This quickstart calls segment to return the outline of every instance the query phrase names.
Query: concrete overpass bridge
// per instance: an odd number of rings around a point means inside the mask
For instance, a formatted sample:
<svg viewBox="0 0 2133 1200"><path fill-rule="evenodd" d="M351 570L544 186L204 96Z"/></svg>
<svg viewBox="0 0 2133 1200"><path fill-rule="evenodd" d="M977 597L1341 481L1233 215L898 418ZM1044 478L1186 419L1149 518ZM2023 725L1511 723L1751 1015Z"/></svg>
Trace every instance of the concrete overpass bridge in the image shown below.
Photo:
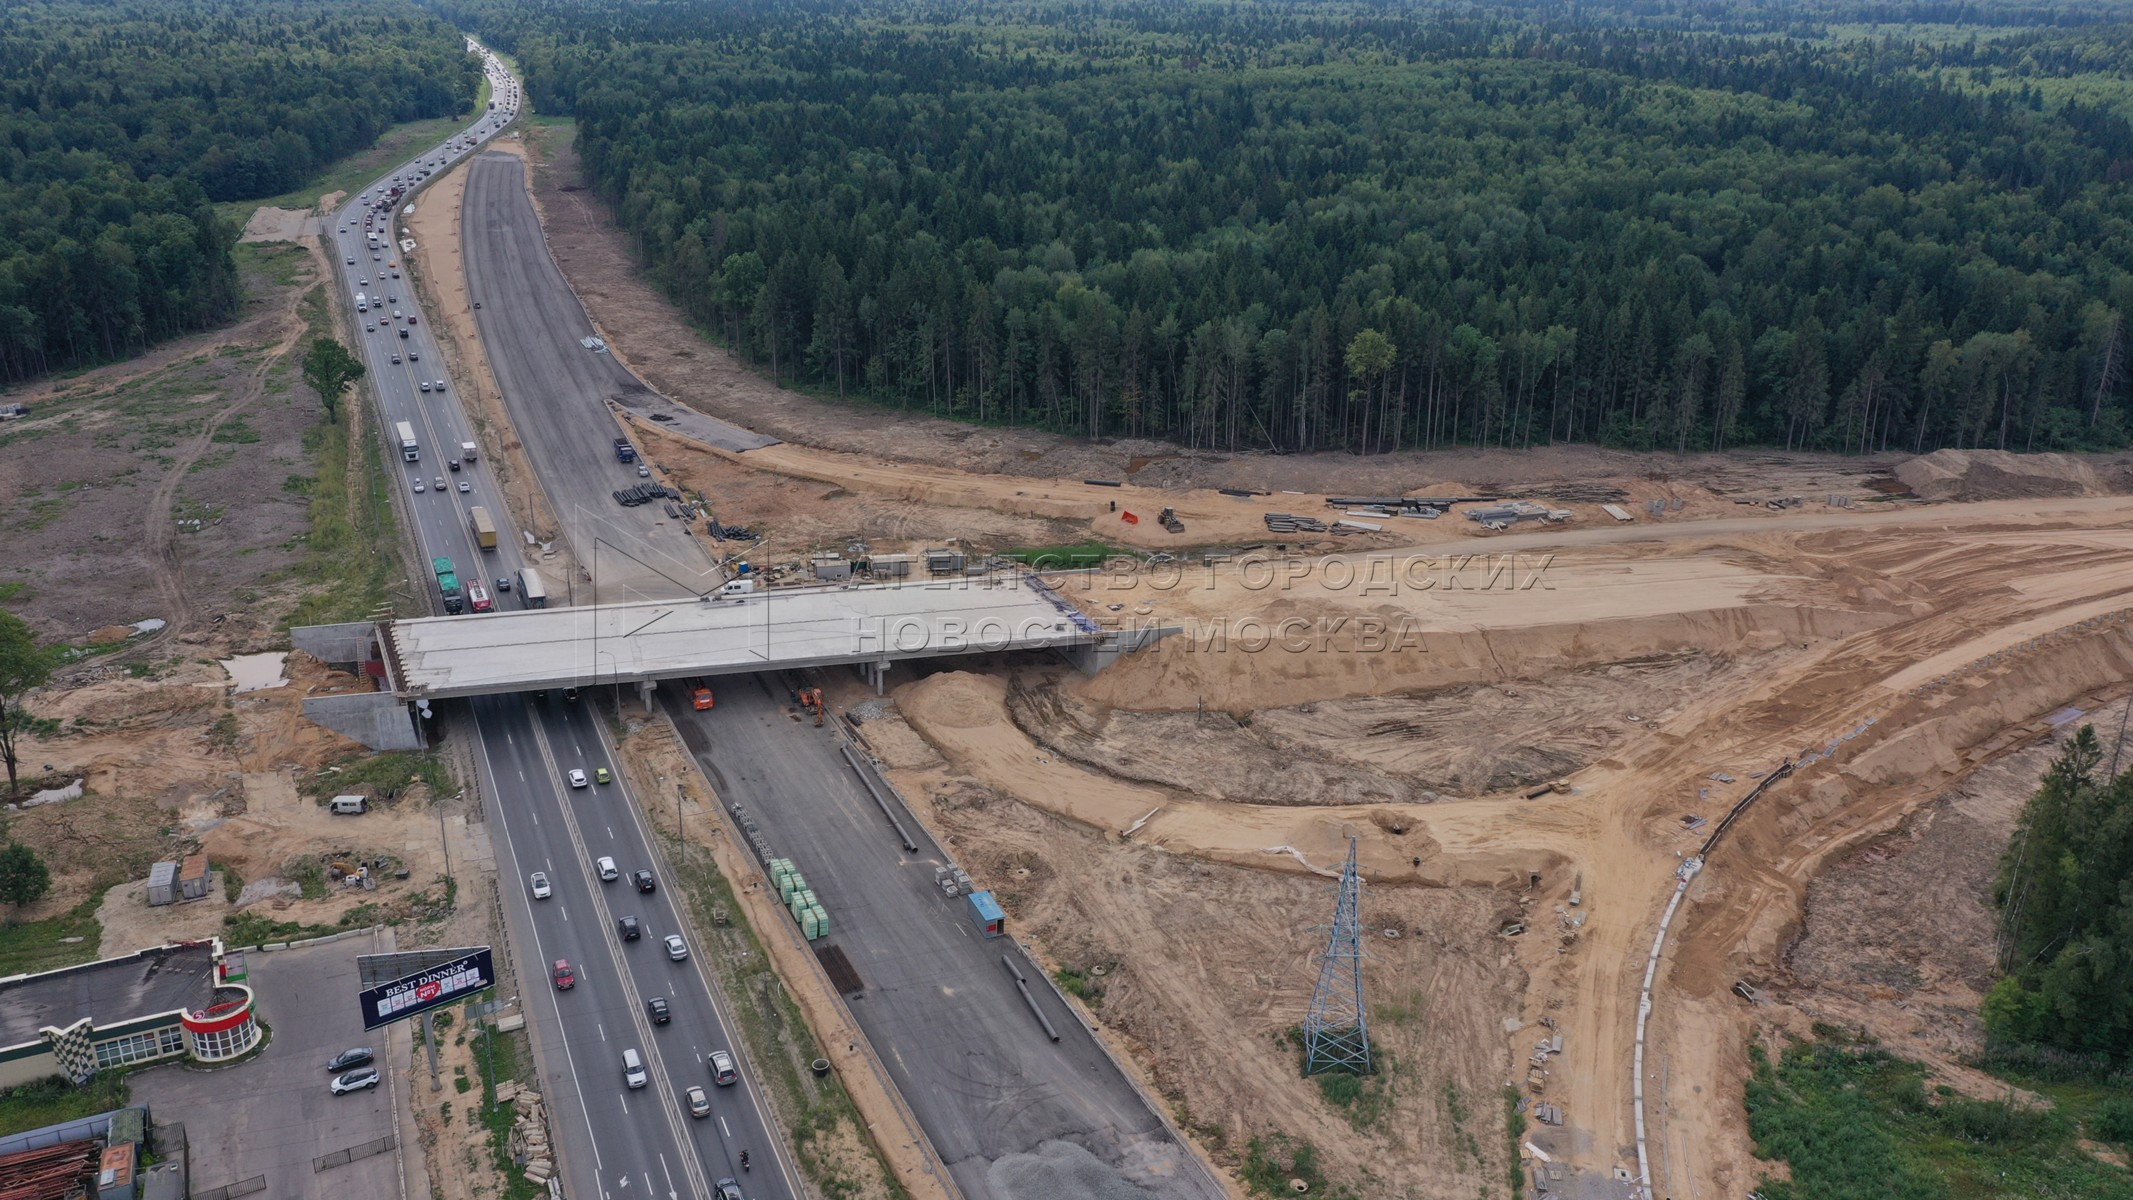
<svg viewBox="0 0 2133 1200"><path fill-rule="evenodd" d="M1173 630L1107 630L1032 574L1017 571L895 584L776 588L736 596L647 601L305 627L291 630L295 647L331 663L353 665L378 683L375 691L306 698L309 717L375 749L408 749L424 745L418 716L437 700L554 688L631 685L648 705L659 680L851 665L881 689L895 661L1022 650L1058 651L1089 673Z"/></svg>

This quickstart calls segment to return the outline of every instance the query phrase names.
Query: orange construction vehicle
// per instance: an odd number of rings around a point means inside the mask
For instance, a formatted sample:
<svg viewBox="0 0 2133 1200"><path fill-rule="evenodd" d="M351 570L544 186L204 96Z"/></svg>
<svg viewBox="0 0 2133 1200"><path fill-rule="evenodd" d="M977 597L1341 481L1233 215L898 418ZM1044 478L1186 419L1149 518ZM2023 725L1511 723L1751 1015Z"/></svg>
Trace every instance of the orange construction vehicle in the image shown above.
<svg viewBox="0 0 2133 1200"><path fill-rule="evenodd" d="M714 698L712 690L709 686L699 683L694 686L691 694L693 705L696 711L708 711L714 707Z"/></svg>
<svg viewBox="0 0 2133 1200"><path fill-rule="evenodd" d="M802 688L798 694L800 706L804 711L813 713L815 727L823 727L826 708L822 690L818 688Z"/></svg>

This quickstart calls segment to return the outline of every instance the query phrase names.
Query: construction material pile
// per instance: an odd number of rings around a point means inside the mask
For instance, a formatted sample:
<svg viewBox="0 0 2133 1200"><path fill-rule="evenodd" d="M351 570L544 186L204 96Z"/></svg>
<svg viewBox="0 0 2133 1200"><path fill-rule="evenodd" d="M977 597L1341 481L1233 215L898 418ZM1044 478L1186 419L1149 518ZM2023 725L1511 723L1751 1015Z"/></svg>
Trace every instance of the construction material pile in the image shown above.
<svg viewBox="0 0 2133 1200"><path fill-rule="evenodd" d="M680 501L683 497L678 490L654 484L640 484L627 489L618 490L610 494L620 503L626 507L633 507L652 502L664 500Z"/></svg>
<svg viewBox="0 0 2133 1200"><path fill-rule="evenodd" d="M1266 528L1271 532L1280 533L1296 533L1303 532L1320 533L1327 532L1328 527L1323 521L1313 518L1284 513L1267 513L1265 517Z"/></svg>

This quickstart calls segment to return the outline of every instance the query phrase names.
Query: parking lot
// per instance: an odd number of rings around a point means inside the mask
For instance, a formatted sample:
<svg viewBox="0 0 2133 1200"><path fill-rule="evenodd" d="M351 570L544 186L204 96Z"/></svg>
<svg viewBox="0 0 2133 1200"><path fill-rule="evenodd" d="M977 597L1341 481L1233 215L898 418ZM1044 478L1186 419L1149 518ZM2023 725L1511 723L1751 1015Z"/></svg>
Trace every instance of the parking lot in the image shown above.
<svg viewBox="0 0 2133 1200"><path fill-rule="evenodd" d="M193 1195L264 1176L264 1193L279 1200L358 1196L373 1199L429 1195L418 1147L401 1147L399 1112L407 1105L409 1086L428 1086L410 1073L411 1041L405 1025L365 1035L357 1004L355 956L389 949L380 934L246 957L258 1015L272 1031L269 1044L256 1056L232 1067L209 1071L176 1064L145 1070L131 1079L133 1099L148 1104L159 1120L183 1122L189 1139ZM325 1063L341 1051L360 1044L377 1047L382 1080L377 1088L332 1096ZM390 1137L392 1146L334 1166L336 1152L374 1148ZM418 1186L403 1188L403 1169Z"/></svg>

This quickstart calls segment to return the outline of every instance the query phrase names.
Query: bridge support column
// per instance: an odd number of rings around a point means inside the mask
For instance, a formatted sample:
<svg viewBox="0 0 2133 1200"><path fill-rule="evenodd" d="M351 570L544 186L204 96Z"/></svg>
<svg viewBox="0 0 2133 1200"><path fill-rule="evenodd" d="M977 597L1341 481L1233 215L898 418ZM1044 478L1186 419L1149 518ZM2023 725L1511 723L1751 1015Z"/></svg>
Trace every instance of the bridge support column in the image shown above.
<svg viewBox="0 0 2133 1200"><path fill-rule="evenodd" d="M652 714L654 707L653 697L657 686L652 680L647 679L638 681L638 690L647 716Z"/></svg>
<svg viewBox="0 0 2133 1200"><path fill-rule="evenodd" d="M890 665L887 659L872 661L858 664L863 678L874 685L877 695L882 695L885 690L885 677Z"/></svg>

